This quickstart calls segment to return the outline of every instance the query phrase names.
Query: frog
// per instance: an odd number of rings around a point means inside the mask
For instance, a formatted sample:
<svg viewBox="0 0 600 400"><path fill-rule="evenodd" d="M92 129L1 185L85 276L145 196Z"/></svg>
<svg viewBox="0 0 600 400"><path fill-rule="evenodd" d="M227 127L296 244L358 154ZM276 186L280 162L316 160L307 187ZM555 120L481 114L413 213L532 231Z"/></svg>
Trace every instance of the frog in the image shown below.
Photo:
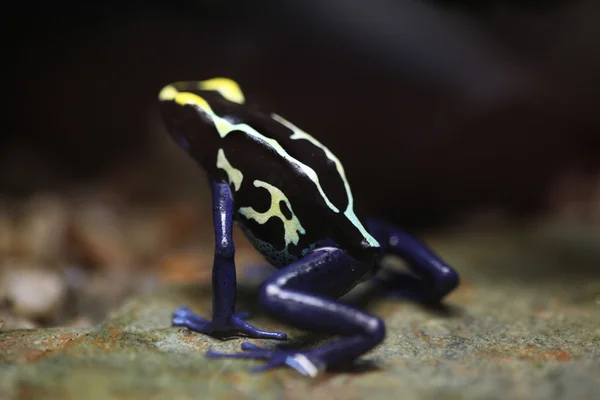
<svg viewBox="0 0 600 400"><path fill-rule="evenodd" d="M264 347L248 342L242 343L240 352L226 353L209 350L206 357L263 360L251 372L262 372L278 367L290 367L305 376L314 377L323 371L350 365L382 343L387 334L383 319L340 299L362 283L378 281L388 294L430 304L438 304L459 285L460 279L457 272L420 239L385 219L367 216L356 200L342 162L332 151L313 136L280 115L249 101L237 82L231 78L217 77L199 81L178 81L164 86L158 96L159 110L165 129L182 150L204 171L211 191L215 245L212 269L212 317L208 319L183 306L173 311L171 325L220 339L241 338L288 341L287 333L264 330L249 323L250 313L236 310L237 280L233 231L236 224L273 269L258 289L258 303L267 315L277 321L300 330L340 338L316 347ZM399 256L408 265L407 272L382 267L384 257Z"/></svg>

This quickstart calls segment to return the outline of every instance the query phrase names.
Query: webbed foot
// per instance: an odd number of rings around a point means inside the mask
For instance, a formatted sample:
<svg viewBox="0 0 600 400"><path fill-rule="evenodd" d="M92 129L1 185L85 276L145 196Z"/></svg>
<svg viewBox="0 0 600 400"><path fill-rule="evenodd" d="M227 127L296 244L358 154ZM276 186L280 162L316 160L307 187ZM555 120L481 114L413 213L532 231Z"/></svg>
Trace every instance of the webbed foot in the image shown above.
<svg viewBox="0 0 600 400"><path fill-rule="evenodd" d="M293 350L267 349L260 347L248 342L246 342L241 345L242 352L238 353L222 353L209 351L205 354L211 358L259 359L266 360L266 364L250 369L253 373L263 372L277 367L288 366L294 369L303 375L313 377L317 376L319 372L326 368L326 363L319 358L315 350Z"/></svg>
<svg viewBox="0 0 600 400"><path fill-rule="evenodd" d="M264 331L249 324L245 321L249 316L249 312L241 311L230 316L226 322L218 323L207 320L195 314L188 307L181 307L174 311L172 318L172 325L186 327L194 331L221 338L234 337L243 337L265 339L286 340L287 336L285 333Z"/></svg>

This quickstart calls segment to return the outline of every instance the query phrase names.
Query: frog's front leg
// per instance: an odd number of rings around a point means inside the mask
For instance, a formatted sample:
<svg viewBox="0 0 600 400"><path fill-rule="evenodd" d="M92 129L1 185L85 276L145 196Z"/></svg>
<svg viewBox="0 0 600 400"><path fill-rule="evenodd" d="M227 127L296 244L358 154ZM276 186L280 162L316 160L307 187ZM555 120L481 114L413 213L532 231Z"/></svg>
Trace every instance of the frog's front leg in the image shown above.
<svg viewBox="0 0 600 400"><path fill-rule="evenodd" d="M209 357L249 358L266 360L265 364L254 370L262 371L270 368L287 365L306 375L314 376L321 370L331 366L345 366L383 341L385 334L384 323L378 318L358 309L334 300L351 290L371 269L371 265L360 263L341 249L328 247L317 249L302 259L289 265L272 275L260 289L260 303L269 314L281 321L304 330L342 336L343 338L320 347L307 349L263 349L246 342L242 346L243 353L227 354L208 352Z"/></svg>
<svg viewBox="0 0 600 400"><path fill-rule="evenodd" d="M194 314L186 307L178 308L173 315L172 322L173 326L183 326L195 331L213 336L242 336L255 338L276 339L282 340L288 337L283 333L263 331L252 326L243 320L249 315L244 312L235 313L236 293L235 249L232 237L234 208L233 198L229 186L225 183L211 179L211 184L213 203L213 214L215 234L215 247L212 282L213 296L213 311L212 322Z"/></svg>
<svg viewBox="0 0 600 400"><path fill-rule="evenodd" d="M410 269L417 277L402 273L397 273L387 270L381 270L375 279L378 283L382 284L393 294L421 301L433 303L438 302L457 287L460 279L458 273L448 265L425 244L413 236L390 223L374 218L367 221L368 230L381 244L383 254L392 254L400 256L406 260Z"/></svg>

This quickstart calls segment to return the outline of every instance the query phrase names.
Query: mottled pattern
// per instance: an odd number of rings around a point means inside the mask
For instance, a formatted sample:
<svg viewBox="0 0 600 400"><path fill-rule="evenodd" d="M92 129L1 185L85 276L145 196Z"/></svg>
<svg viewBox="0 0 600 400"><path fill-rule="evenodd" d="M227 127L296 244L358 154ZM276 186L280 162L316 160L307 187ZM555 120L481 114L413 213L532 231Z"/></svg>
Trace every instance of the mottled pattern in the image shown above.
<svg viewBox="0 0 600 400"><path fill-rule="evenodd" d="M239 225L249 241L265 258L271 265L279 268L298 260L298 258L287 251L287 245L280 250L279 250L272 244L261 240L254 236L252 230L246 228L244 223ZM313 249L309 248L304 251L305 253Z"/></svg>

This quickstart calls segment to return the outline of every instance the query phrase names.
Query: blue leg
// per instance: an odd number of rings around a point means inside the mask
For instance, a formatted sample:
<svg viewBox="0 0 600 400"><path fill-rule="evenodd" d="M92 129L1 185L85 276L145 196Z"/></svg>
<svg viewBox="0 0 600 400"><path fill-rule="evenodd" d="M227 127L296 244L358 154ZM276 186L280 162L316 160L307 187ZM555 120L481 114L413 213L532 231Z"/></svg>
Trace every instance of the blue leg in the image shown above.
<svg viewBox="0 0 600 400"><path fill-rule="evenodd" d="M381 243L383 254L392 254L400 256L406 260L411 270L416 276L388 271L381 271L375 279L389 290L391 294L427 302L438 302L457 287L459 283L459 277L456 271L447 264L422 242L395 226L384 221L370 218L367 222L368 231Z"/></svg>
<svg viewBox="0 0 600 400"><path fill-rule="evenodd" d="M173 326L183 326L195 331L213 336L242 336L255 338L276 339L282 340L287 338L284 333L270 332L257 329L243 320L249 316L246 312L235 313L236 295L236 287L235 250L232 236L234 207L232 195L229 186L225 183L211 180L211 184L213 200L213 211L215 234L215 249L212 280L213 298L213 310L212 321L208 321L194 314L187 307L181 307L174 312L172 322Z"/></svg>
<svg viewBox="0 0 600 400"><path fill-rule="evenodd" d="M372 267L358 262L342 250L329 247L317 249L302 259L282 269L269 278L261 288L260 295L260 302L270 315L281 321L305 330L343 336L340 340L315 348L298 350L290 349L264 349L248 343L242 345L243 353L227 354L208 352L208 357L262 359L267 362L253 371L261 371L280 366L288 365L305 375L314 376L321 370L331 366L346 366L380 343L385 337L385 327L381 320L361 310L333 300L351 290Z"/></svg>

